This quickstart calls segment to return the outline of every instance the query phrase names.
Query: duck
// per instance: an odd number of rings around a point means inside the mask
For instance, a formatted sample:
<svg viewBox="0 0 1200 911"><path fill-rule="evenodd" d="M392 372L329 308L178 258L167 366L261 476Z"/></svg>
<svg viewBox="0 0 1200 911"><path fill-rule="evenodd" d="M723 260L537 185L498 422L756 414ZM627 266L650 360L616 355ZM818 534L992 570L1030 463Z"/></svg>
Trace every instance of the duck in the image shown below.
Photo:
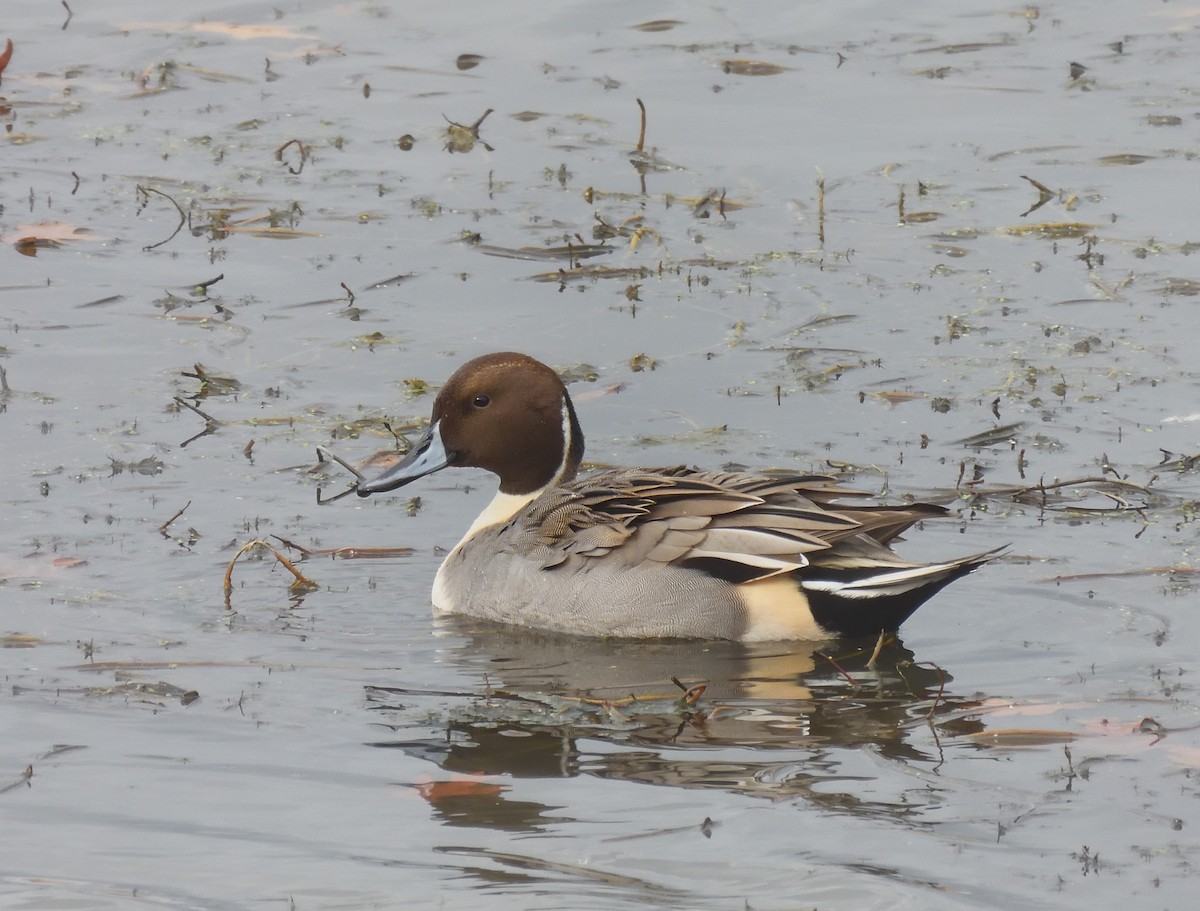
<svg viewBox="0 0 1200 911"><path fill-rule="evenodd" d="M943 506L927 503L884 505L861 502L872 494L842 486L832 477L781 471L718 471L684 467L607 469L579 477L585 440L567 387L554 369L528 355L499 351L474 358L456 370L436 395L427 431L399 462L371 478L359 474L354 490L362 498L388 493L445 468L480 468L498 476L498 491L436 571L432 592L434 613L461 615L518 627L603 638L762 641L813 641L892 634L931 596L995 558L1005 547L935 563L907 562L890 545L914 524L950 514Z"/></svg>

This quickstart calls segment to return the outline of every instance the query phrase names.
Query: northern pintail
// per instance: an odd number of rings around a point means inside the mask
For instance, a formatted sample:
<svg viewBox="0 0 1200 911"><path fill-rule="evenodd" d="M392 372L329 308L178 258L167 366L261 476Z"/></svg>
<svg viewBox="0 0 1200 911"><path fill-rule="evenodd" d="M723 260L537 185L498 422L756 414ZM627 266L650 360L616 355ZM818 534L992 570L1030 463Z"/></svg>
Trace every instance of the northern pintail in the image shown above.
<svg viewBox="0 0 1200 911"><path fill-rule="evenodd" d="M933 564L906 563L888 545L917 521L947 515L944 507L928 504L889 506L843 503L869 494L839 487L832 478L797 474L700 471L683 467L605 470L576 480L585 442L569 393L555 370L528 356L505 351L473 359L456 371L436 397L427 433L398 464L372 479L360 478L355 490L364 497L393 490L446 467L479 467L498 475L499 491L444 560L435 577L432 596L434 609L528 627L602 637L725 639L746 641L811 640L895 631L924 601L953 581L979 568L1000 551L991 551Z"/></svg>

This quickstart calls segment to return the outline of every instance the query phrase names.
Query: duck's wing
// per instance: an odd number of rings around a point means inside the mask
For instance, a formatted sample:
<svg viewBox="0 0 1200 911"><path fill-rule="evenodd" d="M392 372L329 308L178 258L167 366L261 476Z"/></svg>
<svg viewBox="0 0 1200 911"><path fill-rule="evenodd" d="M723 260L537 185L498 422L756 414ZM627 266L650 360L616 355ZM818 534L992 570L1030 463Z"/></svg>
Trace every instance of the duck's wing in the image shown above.
<svg viewBox="0 0 1200 911"><path fill-rule="evenodd" d="M674 468L658 470L610 470L564 486L531 503L527 528L536 534L544 568L584 559L618 559L634 565L652 562L696 567L728 581L742 583L800 570L812 563L850 568L854 565L906 567L884 544L918 520L946 514L943 508L924 504L894 507L834 506L839 498L861 498L867 494L838 487L832 479L820 476L706 472Z"/></svg>

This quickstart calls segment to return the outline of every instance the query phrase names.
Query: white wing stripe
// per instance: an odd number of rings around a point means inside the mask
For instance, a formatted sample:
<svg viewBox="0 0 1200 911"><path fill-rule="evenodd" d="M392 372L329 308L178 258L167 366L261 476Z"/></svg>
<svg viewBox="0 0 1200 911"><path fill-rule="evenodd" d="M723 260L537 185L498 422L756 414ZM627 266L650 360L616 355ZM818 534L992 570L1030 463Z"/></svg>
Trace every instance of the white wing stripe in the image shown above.
<svg viewBox="0 0 1200 911"><path fill-rule="evenodd" d="M800 584L806 589L832 593L844 598L866 599L899 595L935 581L956 568L954 564L935 564L935 565L885 572L850 582L816 579L805 580Z"/></svg>

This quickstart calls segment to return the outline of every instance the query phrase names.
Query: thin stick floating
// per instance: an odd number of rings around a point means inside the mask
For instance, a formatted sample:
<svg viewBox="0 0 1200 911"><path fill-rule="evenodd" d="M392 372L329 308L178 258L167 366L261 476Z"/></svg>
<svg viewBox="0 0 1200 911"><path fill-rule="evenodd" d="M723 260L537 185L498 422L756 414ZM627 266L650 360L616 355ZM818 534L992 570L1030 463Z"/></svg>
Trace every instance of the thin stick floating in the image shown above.
<svg viewBox="0 0 1200 911"><path fill-rule="evenodd" d="M186 215L183 209L176 200L167 194L155 188L136 185L136 190L143 195L145 201L142 207L149 202L149 195L153 193L163 197L169 201L179 213L179 222L172 233L166 238L158 242L142 247L143 251L149 251L165 244L172 240L186 224Z"/></svg>
<svg viewBox="0 0 1200 911"><path fill-rule="evenodd" d="M316 590L319 586L302 574L290 560L264 539L256 539L248 542L240 548L229 562L224 578L225 605L227 610L232 610L231 600L232 590L232 576L234 565L242 555L257 547L265 548L270 551L279 563L293 575L293 581L289 586L289 590L294 593L302 593Z"/></svg>

